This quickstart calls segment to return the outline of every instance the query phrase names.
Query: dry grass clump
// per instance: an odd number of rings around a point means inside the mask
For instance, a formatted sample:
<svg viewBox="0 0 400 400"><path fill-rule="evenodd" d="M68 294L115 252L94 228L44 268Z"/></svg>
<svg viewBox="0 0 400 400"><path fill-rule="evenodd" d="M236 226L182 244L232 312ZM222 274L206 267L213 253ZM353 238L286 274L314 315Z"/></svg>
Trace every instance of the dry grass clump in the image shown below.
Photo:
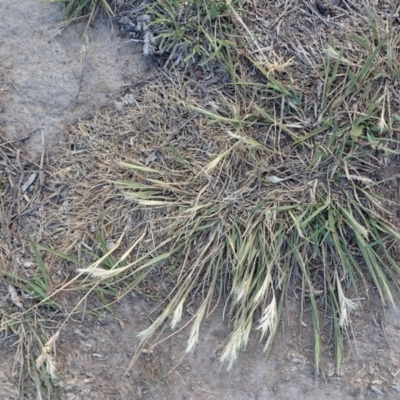
<svg viewBox="0 0 400 400"><path fill-rule="evenodd" d="M116 16L115 15L116 10L127 0L48 0L53 3L61 3L63 6L63 20L61 24L62 28L64 29L72 23L83 21L88 21L84 33L84 37L87 33L87 30L94 20L99 11L103 12L110 17Z"/></svg>
<svg viewBox="0 0 400 400"><path fill-rule="evenodd" d="M201 321L214 309L216 299L223 297L229 304L229 315L233 330L221 358L231 366L246 345L252 327L259 327L268 351L278 326L286 295L292 284L302 287L302 301L310 306L313 318L315 365L318 370L321 348L321 313L329 312L334 333L337 360L339 368L343 349L343 335L350 321L350 313L358 304L359 290L366 291L372 282L383 300L395 303L392 288L400 271L392 250L400 238L397 228L390 221L390 210L376 192L378 172L387 155L395 150L377 124L382 114L382 103L372 103L377 91L385 92L377 74L365 103L358 102L361 119L354 118L346 106L358 90L365 93L365 66L377 67L377 51L362 63L350 66L338 56L327 55L326 64L331 70L327 72L323 111L327 114L312 131L304 118L306 101L293 88L278 90L269 85L247 86L245 94L238 88L235 96L216 88L205 91L195 82L182 80L179 74L173 78L160 77L156 83L150 83L135 96L134 105L119 112L114 110L78 125L71 132L72 153L63 158L52 174L72 189L67 197L70 204L65 215L71 237L68 250L96 245L88 228L82 236L82 224L97 226L102 222L104 239L113 242L100 253L101 258L91 266L77 270L96 278L122 295L154 274L172 275L175 285L169 293L167 305L155 322L142 335L145 343L166 321L173 329L178 326L186 301L196 292L202 301L194 316L188 351L197 343ZM338 76L350 71L360 84L356 87L353 79ZM123 239L115 246L117 233L123 230ZM66 227L59 230L65 244ZM59 214L55 213L49 220L55 223ZM92 202L96 192L100 202ZM340 103L333 100L342 95Z"/></svg>
<svg viewBox="0 0 400 400"><path fill-rule="evenodd" d="M106 0L51 0L52 2L56 2L64 4L64 16L68 23L78 20L89 18L91 21L94 15L101 6L105 11L111 15L115 14L114 13L112 7L119 4L123 2L123 0L116 0L112 1Z"/></svg>
<svg viewBox="0 0 400 400"><path fill-rule="evenodd" d="M259 309L261 313L258 323L268 349L275 334L290 281L299 279L313 316L315 366L318 371L321 349L320 309L329 310L333 326L338 369L342 357L344 332L350 320L349 314L356 307L360 283L366 287L373 282L383 302L394 302L391 285L397 285L398 265L391 251L400 236L376 190L377 166L385 162L390 153L397 152L398 117L391 111L396 101L391 95L395 89L389 85L399 75L394 61L398 56L395 29L389 27L370 7L371 15L363 16L343 47L334 41L325 42L306 67L307 76L301 76L296 68L291 75L288 63L277 62L282 68L266 65L260 55L247 57L259 75L259 82L240 81L233 96L221 90L217 101L187 96L182 88L171 97L171 87L151 91L168 110L179 108L200 114L193 122L204 121L189 135L171 133L168 122L147 122L169 134L166 143L150 145L151 151L146 159L135 157L123 165L132 171L132 179L119 183L144 215L149 230L142 230L130 251L140 251L141 243L152 243L151 259L137 260L109 271L98 267L81 270L103 280L136 268L142 272L159 265L178 276L176 286L164 311L142 336L147 341L168 319L172 328L178 325L186 299L194 292L203 293L203 301L193 319L193 327L188 349L192 349L198 338L200 322L210 312L215 294L227 289L233 331L221 358L231 365L245 345ZM254 41L255 49L262 48Z"/></svg>

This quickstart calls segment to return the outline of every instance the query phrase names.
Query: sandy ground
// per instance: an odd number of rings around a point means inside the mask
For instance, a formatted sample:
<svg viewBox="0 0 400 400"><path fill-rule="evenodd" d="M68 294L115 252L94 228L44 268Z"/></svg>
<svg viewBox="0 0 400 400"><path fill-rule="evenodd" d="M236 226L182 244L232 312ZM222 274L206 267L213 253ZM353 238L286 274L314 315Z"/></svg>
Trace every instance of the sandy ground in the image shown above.
<svg viewBox="0 0 400 400"><path fill-rule="evenodd" d="M199 343L192 354L184 354L189 331L184 329L145 354L127 371L138 344L137 333L148 326L152 313L157 304L132 294L117 305L115 317L105 313L103 318L86 317L83 321L79 318L70 321L62 332L57 344L56 360L59 379L55 384L53 398L78 400L99 399L209 400L214 399L257 400L272 399L283 400L300 399L308 400L331 399L398 399L400 395L400 313L392 309L387 309L385 315L379 315L378 299L366 302L368 309L353 316L354 338L347 343L346 355L340 375L336 375L332 351L325 351L322 364L323 373L319 377L314 376L312 362L311 320L305 317L299 325L298 301L290 301L281 328L269 357L264 354L257 334L253 333L248 347L235 367L229 373L218 360L223 342L229 333L228 325L222 318L221 306L202 326ZM11 337L0 345L1 362L0 367L0 399L5 400L18 400L18 378L12 371L15 353L15 343ZM186 319L191 314L186 309ZM327 335L325 345L329 344ZM167 331L164 337L172 333Z"/></svg>
<svg viewBox="0 0 400 400"><path fill-rule="evenodd" d="M291 302L271 354L267 360L258 336L254 333L248 347L237 365L229 372L222 368L218 359L223 342L229 333L227 323L222 320L222 307L202 326L200 343L192 354L184 354L189 331L183 330L148 354L143 355L126 376L123 376L138 342L135 335L149 324L148 314L155 305L134 296L123 301L117 308L122 323L108 321L103 324L94 321L94 329L89 320L67 331L58 349L66 379L60 383L66 392L73 393L76 399L96 398L101 399L106 393L109 399L136 399L145 398L159 400L192 400L226 399L249 400L276 399L280 400L301 399L397 399L400 394L396 374L400 367L399 337L400 315L393 310L388 310L387 318L383 321L386 327L384 337L380 327L375 325L373 314L368 313L354 317L355 337L348 349L347 356L340 376L336 375L331 353L325 353L323 366L324 374L316 379L313 374L311 340L311 321L303 319L303 328L299 328L299 311L295 302ZM119 382L118 388L109 385L110 381Z"/></svg>
<svg viewBox="0 0 400 400"><path fill-rule="evenodd" d="M88 316L84 319L72 319L62 332L57 345L56 362L60 378L55 386L54 399L197 399L260 399L400 399L400 313L390 308L384 316L373 294L364 304L364 310L354 314L353 338L347 342L346 358L340 375L336 375L331 350L324 353L323 374L315 379L312 365L311 324L307 317L301 321L294 297L287 308L283 323L274 347L267 360L255 332L250 345L235 368L229 374L218 362L220 348L229 332L228 323L222 319L222 309L218 308L202 327L201 340L194 353L183 356L188 333L185 329L145 355L125 374L138 342L136 334L149 325L151 311L158 305L133 294L116 306L116 319L105 313L103 319ZM57 25L61 16L60 7L36 0L0 0L0 60L4 59L0 65L4 80L0 101L0 130L12 140L22 141L32 157L37 157L43 148L51 149L54 144L64 139L63 124L88 116L97 108L117 98L123 86L144 78L150 73L148 66L140 55L140 50L117 35L105 21L91 28L83 62L81 59L83 24L73 25L60 37ZM20 398L15 368L16 347L15 338L11 335L0 343L0 400ZM325 344L329 344L329 331L325 338ZM186 318L191 314L187 308Z"/></svg>
<svg viewBox="0 0 400 400"><path fill-rule="evenodd" d="M76 24L60 35L61 6L38 0L1 0L0 7L0 73L6 77L7 89L2 91L0 101L0 128L7 133L12 140L24 140L32 155L40 154L43 148L50 148L63 137L63 124L89 115L97 108L110 102L123 86L146 76L149 72L149 66L140 55L140 47L118 36L118 32L110 28L110 20L97 24L89 30L88 41L83 48L83 35L86 24Z"/></svg>

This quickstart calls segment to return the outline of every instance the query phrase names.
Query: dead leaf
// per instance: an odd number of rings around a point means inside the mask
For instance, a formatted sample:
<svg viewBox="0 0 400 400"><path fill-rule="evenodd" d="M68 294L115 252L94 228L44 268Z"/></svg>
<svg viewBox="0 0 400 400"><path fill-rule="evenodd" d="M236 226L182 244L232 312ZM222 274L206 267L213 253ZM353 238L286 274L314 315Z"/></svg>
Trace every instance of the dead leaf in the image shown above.
<svg viewBox="0 0 400 400"><path fill-rule="evenodd" d="M25 193L28 188L33 184L36 179L37 175L36 173L32 173L27 180L22 186L22 192Z"/></svg>
<svg viewBox="0 0 400 400"><path fill-rule="evenodd" d="M149 157L147 157L145 161L145 165L148 166L149 164L157 159L157 153L158 151L156 150L152 152Z"/></svg>
<svg viewBox="0 0 400 400"><path fill-rule="evenodd" d="M11 299L14 304L15 305L22 310L24 309L24 307L14 286L10 284L8 286L8 291L10 295Z"/></svg>

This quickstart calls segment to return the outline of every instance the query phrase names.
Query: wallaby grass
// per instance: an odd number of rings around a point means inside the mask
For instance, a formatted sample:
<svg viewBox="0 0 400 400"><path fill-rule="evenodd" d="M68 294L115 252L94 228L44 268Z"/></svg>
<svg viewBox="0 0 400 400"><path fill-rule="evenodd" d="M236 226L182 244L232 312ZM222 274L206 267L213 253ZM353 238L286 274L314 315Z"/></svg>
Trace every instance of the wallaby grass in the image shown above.
<svg viewBox="0 0 400 400"><path fill-rule="evenodd" d="M322 348L321 325L330 320L337 367L339 373L352 312L371 286L376 290L384 305L395 305L400 273L398 256L399 228L392 213L398 205L381 195L381 187L391 183L380 179L379 170L399 149L399 114L395 95L399 73L398 27L366 0L362 13L352 10L345 42L336 31L313 38L313 50L309 53L287 33L285 46L298 49L293 52L283 51L280 43L274 48L260 32L260 9L246 2L158 1L145 4L141 10L151 16L159 54L168 55L166 64L185 68L159 74L158 80L134 92L131 105L116 112L112 109L70 128L71 141L83 145L83 150L73 148L50 167L53 183L62 180L72 191L60 207L49 207L39 235L27 243L37 268L23 276L19 268L11 269L3 265L3 278L12 299L13 288L29 295L29 309L18 307L18 292L10 307L14 315L3 314L1 328L20 337L20 356L27 360L28 369L21 368L21 386L27 374L34 378L37 389L51 391L51 381L56 376L52 349L61 328L50 336L46 324L30 324L34 315L57 315L62 308L59 300L67 290L82 294L76 305L65 312L70 315L79 311L84 299L94 292L105 306L162 274L171 285L164 309L149 328L141 333L142 343L136 354L164 327L178 328L187 301L196 295L199 305L192 318L188 352L197 344L201 322L213 311L216 302L226 302L232 332L220 357L230 368L246 346L252 329L257 328L268 352L277 331L288 293L295 286L301 287L302 309L309 308L313 321L315 370L319 373ZM221 67L230 74L229 84L207 84L188 78L186 73L201 67L207 75ZM54 284L50 260L72 271L61 284ZM76 17L101 2L70 2L69 17ZM324 23L302 13L303 25Z"/></svg>

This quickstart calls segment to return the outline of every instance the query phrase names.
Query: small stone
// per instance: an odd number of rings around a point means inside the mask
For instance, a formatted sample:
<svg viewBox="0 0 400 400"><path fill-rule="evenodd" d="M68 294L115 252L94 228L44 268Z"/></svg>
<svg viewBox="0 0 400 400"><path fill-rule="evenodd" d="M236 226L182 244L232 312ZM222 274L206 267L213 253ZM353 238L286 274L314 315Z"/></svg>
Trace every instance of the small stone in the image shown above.
<svg viewBox="0 0 400 400"><path fill-rule="evenodd" d="M375 393L382 395L384 394L380 389L373 385L371 385L370 390Z"/></svg>
<svg viewBox="0 0 400 400"><path fill-rule="evenodd" d="M200 79L203 75L203 71L201 69L197 69L194 73L194 75L196 79Z"/></svg>

